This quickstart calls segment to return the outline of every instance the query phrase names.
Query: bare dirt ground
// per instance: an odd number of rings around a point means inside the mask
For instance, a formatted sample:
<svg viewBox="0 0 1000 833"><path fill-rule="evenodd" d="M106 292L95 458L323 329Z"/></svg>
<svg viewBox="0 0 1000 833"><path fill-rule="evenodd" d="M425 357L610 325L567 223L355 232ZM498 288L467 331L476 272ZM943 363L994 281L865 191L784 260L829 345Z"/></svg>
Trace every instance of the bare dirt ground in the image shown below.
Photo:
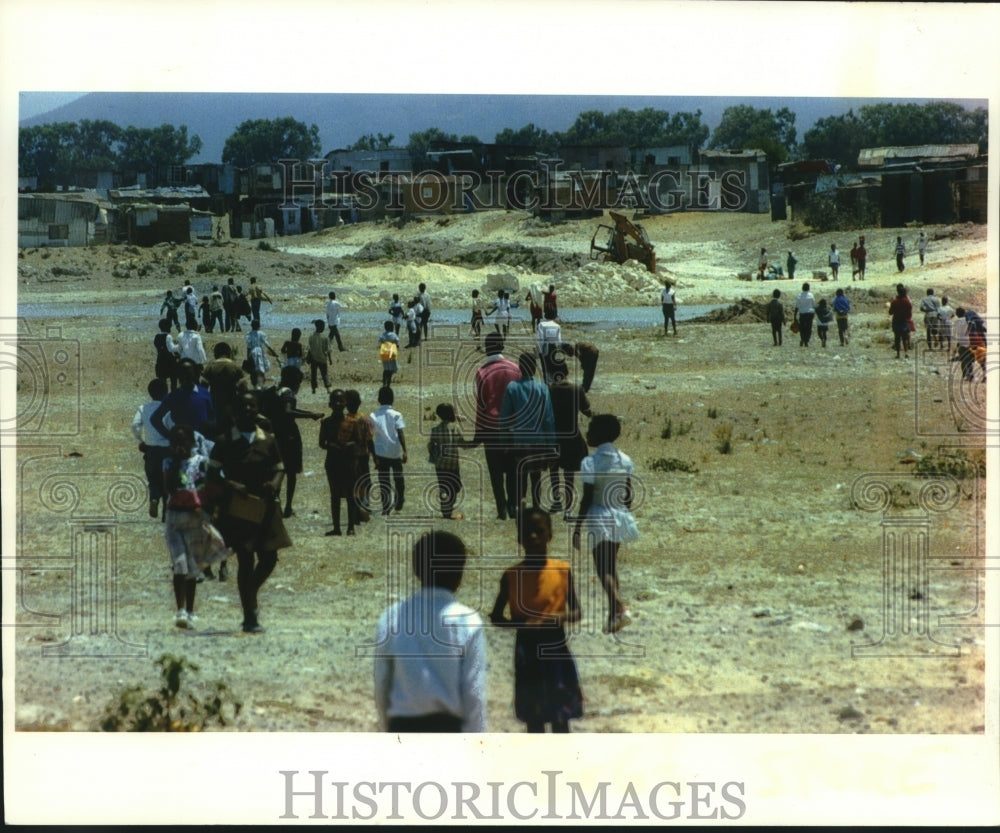
<svg viewBox="0 0 1000 833"><path fill-rule="evenodd" d="M478 355L460 331L437 331L399 376L396 403L409 424L408 508L392 521L373 519L353 538L329 538L328 496L314 423L304 423L305 465L288 528L294 541L261 593L262 636L242 635L235 580L199 585L196 631L176 630L162 525L147 516L141 462L128 426L152 375L155 322L162 293L189 277L201 294L227 275L258 278L282 313L301 314L306 333L332 287L352 313L385 309L393 291L405 297L426 281L437 309L466 309L470 290L506 282L556 284L567 341L590 340L602 350L591 397L595 412L614 411L625 423L619 446L637 462L641 540L621 551L621 584L635 622L616 637L601 634L602 598L587 556L571 556L585 616L570 644L580 671L586 714L572 726L576 732L880 733L983 733L985 721L983 558L986 501L983 434L984 383L962 384L945 353L920 350L908 361L894 361L885 307L898 280L891 249L898 233L911 245L917 229L867 229L868 281L853 284L846 264L839 283L812 281L818 299L843 286L854 304L850 345L801 348L789 332L780 350L754 312L777 285L789 303L835 241L846 263L854 234L814 235L789 241L790 224L752 215L677 214L643 221L682 304L751 302L723 323L681 323L674 338L655 325L582 332L573 324L577 309L658 305L658 279L637 266L589 263L587 254L596 219L547 225L513 212L413 220L402 227L367 224L272 241L272 252L249 240L205 246L125 247L22 251L18 262L19 304L58 305L58 310L20 321L20 338L37 345L47 375L18 370L16 729L92 731L122 687L159 685L154 659L168 652L200 666L192 687L222 679L245 706L232 728L243 731L375 731L369 646L378 612L405 589L407 545L419 531L443 522L464 536L474 554L459 598L487 613L501 569L518 559L512 523L493 520L481 450L463 456L464 521L439 522L424 446L436 403L448 400L467 408ZM910 256L904 276L915 304L928 288L985 313L987 274L985 227L929 227L927 265ZM489 630L489 729L521 732L512 710L513 636ZM372 409L380 371L372 348L356 344L334 358L333 383L361 390L364 411ZM747 284L736 275L753 269L760 246L799 258L797 280ZM96 309L121 303L149 308L145 331ZM557 518L553 551L568 554L568 526ZM304 387L300 405L323 411L326 397ZM208 350L224 336L205 335Z"/></svg>

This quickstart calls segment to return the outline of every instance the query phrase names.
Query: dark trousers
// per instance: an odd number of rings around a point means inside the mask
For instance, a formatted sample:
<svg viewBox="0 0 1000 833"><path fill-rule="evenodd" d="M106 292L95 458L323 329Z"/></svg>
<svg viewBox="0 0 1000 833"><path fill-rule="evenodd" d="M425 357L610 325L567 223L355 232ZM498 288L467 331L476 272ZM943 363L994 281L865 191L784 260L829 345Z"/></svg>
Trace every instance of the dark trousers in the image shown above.
<svg viewBox="0 0 1000 833"><path fill-rule="evenodd" d="M378 476L383 514L389 514L391 508L398 512L403 508L405 493L405 484L401 459L384 458L375 455L375 464Z"/></svg>
<svg viewBox="0 0 1000 833"><path fill-rule="evenodd" d="M804 346L808 346L811 339L814 316L814 313L800 313L798 318L800 329L800 343Z"/></svg>
<svg viewBox="0 0 1000 833"><path fill-rule="evenodd" d="M237 584L244 615L244 625L257 625L257 595L260 588L271 574L278 560L277 551L261 551L256 554L252 551L238 549L237 553L238 569Z"/></svg>
<svg viewBox="0 0 1000 833"><path fill-rule="evenodd" d="M339 351L344 351L345 349L339 331L339 327L330 325L329 328L329 333L328 338L330 342L336 341Z"/></svg>
<svg viewBox="0 0 1000 833"><path fill-rule="evenodd" d="M209 322L207 329L211 334L217 324L220 332L224 331L224 316L222 310L215 310L210 313Z"/></svg>
<svg viewBox="0 0 1000 833"><path fill-rule="evenodd" d="M486 445L485 450L486 462L498 517L506 518L509 511L513 511L516 507L514 473L511 467L507 450L501 447Z"/></svg>
<svg viewBox="0 0 1000 833"><path fill-rule="evenodd" d="M848 321L848 317L837 319L838 332L841 346L845 344L847 339Z"/></svg>
<svg viewBox="0 0 1000 833"><path fill-rule="evenodd" d="M673 304L663 304L662 309L664 321L664 332L667 333L669 324L672 324L674 334L676 334L675 308Z"/></svg>
<svg viewBox="0 0 1000 833"><path fill-rule="evenodd" d="M163 462L170 453L169 446L147 446L144 455L144 468L147 481L150 501L157 500L165 496L164 491L164 483Z"/></svg>
<svg viewBox="0 0 1000 833"><path fill-rule="evenodd" d="M232 303L224 305L224 332L233 332L235 325L236 317L234 313L234 308Z"/></svg>
<svg viewBox="0 0 1000 833"><path fill-rule="evenodd" d="M783 324L779 321L772 321L771 323L772 337L774 345L778 346L782 345L782 330Z"/></svg>
<svg viewBox="0 0 1000 833"><path fill-rule="evenodd" d="M437 713L413 717L392 717L387 720L387 731L400 733L415 732L442 733L458 733L462 731L462 722L460 718L446 713Z"/></svg>
<svg viewBox="0 0 1000 833"><path fill-rule="evenodd" d="M533 447L517 449L509 453L510 465L514 472L515 496L514 503L516 507L527 503L529 496L532 508L541 508L542 472L549 471L559 458L553 448Z"/></svg>
<svg viewBox="0 0 1000 833"><path fill-rule="evenodd" d="M969 347L959 345L957 349L960 365L962 370L963 378L970 381L975 377L973 371L975 360L975 356Z"/></svg>
<svg viewBox="0 0 1000 833"><path fill-rule="evenodd" d="M443 518L451 518L458 495L462 488L462 484L459 472L437 469L436 476Z"/></svg>
<svg viewBox="0 0 1000 833"><path fill-rule="evenodd" d="M325 388L329 388L327 369L327 365L313 361L310 366L311 366L310 374L312 391L315 393L317 386L317 373L321 376Z"/></svg>

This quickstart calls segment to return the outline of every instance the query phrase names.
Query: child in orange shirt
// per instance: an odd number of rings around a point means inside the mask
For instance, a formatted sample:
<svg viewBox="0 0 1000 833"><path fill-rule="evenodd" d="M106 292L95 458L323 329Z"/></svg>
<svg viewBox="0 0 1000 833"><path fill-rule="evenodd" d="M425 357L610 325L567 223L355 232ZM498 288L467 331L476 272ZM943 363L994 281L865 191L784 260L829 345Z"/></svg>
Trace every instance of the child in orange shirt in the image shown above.
<svg viewBox="0 0 1000 833"><path fill-rule="evenodd" d="M569 563L547 557L547 547L552 538L551 518L548 513L537 509L528 509L520 512L517 519L518 541L526 553L523 561L505 571L490 618L493 625L516 628L514 702L516 717L526 723L528 733L543 733L547 722L554 733L569 733L569 719L582 717L583 699L575 663L566 643L565 624L580 621L580 606L575 591ZM503 617L504 608L509 608L510 618Z"/></svg>

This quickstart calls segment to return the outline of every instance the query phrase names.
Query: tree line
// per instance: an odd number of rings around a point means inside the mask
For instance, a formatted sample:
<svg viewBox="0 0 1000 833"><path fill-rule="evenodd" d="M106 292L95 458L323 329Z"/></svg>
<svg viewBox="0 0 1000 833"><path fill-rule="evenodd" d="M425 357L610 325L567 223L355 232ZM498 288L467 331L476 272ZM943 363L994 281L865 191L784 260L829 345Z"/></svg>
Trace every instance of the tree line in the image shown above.
<svg viewBox="0 0 1000 833"><path fill-rule="evenodd" d="M842 115L823 117L798 140L794 113L787 106L774 110L738 105L727 107L713 132L703 123L701 111L672 113L654 108L631 110L625 108L609 113L594 110L582 112L565 132L551 132L531 124L498 132L493 143L529 147L549 154L567 146L685 147L700 149L754 148L764 150L771 165L797 159L825 159L837 165L852 168L862 147L934 144L977 144L985 154L988 124L986 108L970 110L952 102L935 101L924 104L886 103L866 105ZM61 122L19 129L19 169L22 176L37 176L41 187L67 181L67 176L79 171L149 171L161 166L182 165L202 150L199 136L188 137L186 125L151 128L120 127L109 121L84 120L77 123ZM270 163L283 159L317 159L322 153L318 126L286 118L246 120L225 141L221 162L241 167ZM475 136L457 136L433 127L410 135L406 147L415 165L421 164L427 150L436 143L485 144ZM393 147L394 134L363 134L348 150L378 150Z"/></svg>

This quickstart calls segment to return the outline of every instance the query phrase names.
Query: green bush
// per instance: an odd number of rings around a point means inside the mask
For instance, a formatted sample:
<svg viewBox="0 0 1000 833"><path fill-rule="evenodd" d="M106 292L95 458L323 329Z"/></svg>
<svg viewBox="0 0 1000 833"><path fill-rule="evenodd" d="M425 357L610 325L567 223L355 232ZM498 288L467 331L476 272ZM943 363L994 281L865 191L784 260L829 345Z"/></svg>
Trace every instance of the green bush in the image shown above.
<svg viewBox="0 0 1000 833"><path fill-rule="evenodd" d="M129 687L121 693L117 702L110 705L100 725L101 731L112 732L122 731L135 732L153 731L176 732L194 732L203 730L212 722L224 727L239 714L243 703L231 699L226 684L216 681L213 693L202 697L180 691L184 671L197 671L198 667L183 658L165 654L155 661L161 670L162 683L160 688L151 694L144 692L141 686Z"/></svg>
<svg viewBox="0 0 1000 833"><path fill-rule="evenodd" d="M678 471L688 473L698 473L698 469L693 464L674 458L659 458L648 463L648 468L652 471L665 472Z"/></svg>

